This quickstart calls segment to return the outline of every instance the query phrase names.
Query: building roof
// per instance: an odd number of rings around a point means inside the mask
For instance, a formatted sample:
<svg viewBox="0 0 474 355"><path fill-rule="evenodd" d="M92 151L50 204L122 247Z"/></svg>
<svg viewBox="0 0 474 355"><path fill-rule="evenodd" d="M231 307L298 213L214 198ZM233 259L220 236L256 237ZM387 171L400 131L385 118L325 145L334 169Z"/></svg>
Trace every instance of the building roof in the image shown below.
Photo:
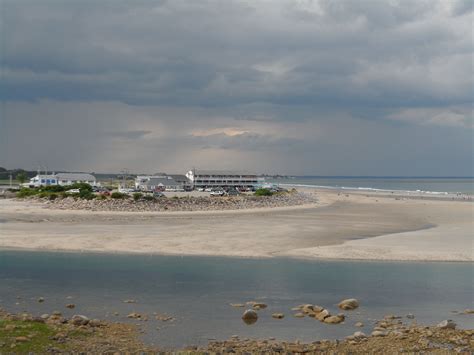
<svg viewBox="0 0 474 355"><path fill-rule="evenodd" d="M244 175L252 175L256 176L257 175L255 172L247 171L241 171L221 170L214 170L194 169L192 170L195 176L198 175L233 175L237 176Z"/></svg>
<svg viewBox="0 0 474 355"><path fill-rule="evenodd" d="M188 182L189 180L185 175L177 174L171 174L167 175L169 176L175 180L179 182Z"/></svg>
<svg viewBox="0 0 474 355"><path fill-rule="evenodd" d="M64 180L77 181L77 180L84 181L95 181L96 179L93 175L86 173L59 173L55 174L55 177L60 180Z"/></svg>
<svg viewBox="0 0 474 355"><path fill-rule="evenodd" d="M161 184L164 186L171 186L178 185L180 184L173 179L171 178L157 177L155 178L151 178L147 181L145 183L146 186L157 186Z"/></svg>

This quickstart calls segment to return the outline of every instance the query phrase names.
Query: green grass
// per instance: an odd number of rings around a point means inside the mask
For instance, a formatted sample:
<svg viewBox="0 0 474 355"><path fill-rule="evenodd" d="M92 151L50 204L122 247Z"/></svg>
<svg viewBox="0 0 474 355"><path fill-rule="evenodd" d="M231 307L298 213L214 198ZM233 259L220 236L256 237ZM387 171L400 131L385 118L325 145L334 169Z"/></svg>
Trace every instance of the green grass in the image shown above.
<svg viewBox="0 0 474 355"><path fill-rule="evenodd" d="M45 353L49 347L61 348L61 344L49 339L57 332L49 326L43 323L24 321L20 321L0 320L0 353L27 353L31 352L40 353ZM21 342L15 341L15 337L25 336L30 339L26 342ZM15 329L11 330L5 330L6 325L15 326ZM11 344L15 344L14 348Z"/></svg>

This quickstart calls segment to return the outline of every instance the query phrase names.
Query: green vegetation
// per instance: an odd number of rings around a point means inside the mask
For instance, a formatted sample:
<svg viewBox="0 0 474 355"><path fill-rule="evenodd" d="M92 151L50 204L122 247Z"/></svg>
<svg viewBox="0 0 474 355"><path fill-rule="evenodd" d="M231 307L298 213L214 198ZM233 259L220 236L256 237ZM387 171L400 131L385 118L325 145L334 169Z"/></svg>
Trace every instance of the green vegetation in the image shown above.
<svg viewBox="0 0 474 355"><path fill-rule="evenodd" d="M23 188L15 194L19 198L24 198L34 196L38 194L38 190L35 189Z"/></svg>
<svg viewBox="0 0 474 355"><path fill-rule="evenodd" d="M142 198L146 201L155 201L155 197L151 195L146 195Z"/></svg>
<svg viewBox="0 0 474 355"><path fill-rule="evenodd" d="M23 171L21 171L17 174L16 175L16 180L18 180L21 184L25 183L28 178L27 174Z"/></svg>
<svg viewBox="0 0 474 355"><path fill-rule="evenodd" d="M133 194L133 199L136 201L140 200L143 196L143 194L138 192Z"/></svg>
<svg viewBox="0 0 474 355"><path fill-rule="evenodd" d="M264 188L260 188L256 190L254 194L256 195L254 196L271 196L274 194L268 189Z"/></svg>
<svg viewBox="0 0 474 355"><path fill-rule="evenodd" d="M54 343L49 339L55 335L55 330L51 327L43 323L20 321L0 320L0 344L5 344L3 348L9 353L47 353L49 347L61 347L61 344ZM1 349L0 353L4 353Z"/></svg>
<svg viewBox="0 0 474 355"><path fill-rule="evenodd" d="M66 188L64 186L58 185L49 185L51 186L46 186L39 188L40 191L51 192L61 192L66 191Z"/></svg>
<svg viewBox="0 0 474 355"><path fill-rule="evenodd" d="M116 199L123 199L129 197L126 194L118 192L114 192L111 194L111 198Z"/></svg>

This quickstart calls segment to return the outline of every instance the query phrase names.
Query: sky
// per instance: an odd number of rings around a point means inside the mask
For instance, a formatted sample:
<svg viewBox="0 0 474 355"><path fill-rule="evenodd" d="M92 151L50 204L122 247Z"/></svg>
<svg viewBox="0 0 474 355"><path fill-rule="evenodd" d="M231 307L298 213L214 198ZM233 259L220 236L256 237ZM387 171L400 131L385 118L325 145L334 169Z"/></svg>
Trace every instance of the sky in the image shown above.
<svg viewBox="0 0 474 355"><path fill-rule="evenodd" d="M102 172L118 172L124 169L139 173L183 173L193 168L211 169L252 170L259 173L300 175L399 176L473 176L473 80L473 0L290 0L134 0L0 0L0 167L34 169L40 165L50 170Z"/></svg>

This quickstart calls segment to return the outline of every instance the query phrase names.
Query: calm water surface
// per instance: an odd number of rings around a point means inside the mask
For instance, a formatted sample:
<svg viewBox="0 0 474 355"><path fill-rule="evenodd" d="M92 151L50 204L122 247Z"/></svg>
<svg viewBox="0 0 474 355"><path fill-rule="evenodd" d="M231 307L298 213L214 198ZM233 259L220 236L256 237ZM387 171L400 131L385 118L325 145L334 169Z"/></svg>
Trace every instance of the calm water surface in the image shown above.
<svg viewBox="0 0 474 355"><path fill-rule="evenodd" d="M197 257L77 254L0 251L0 306L12 311L27 311L41 314L59 310L69 316L78 313L93 317L129 322L125 315L132 312L169 314L176 317L176 321L166 323L152 319L147 322L138 322L146 332L143 336L147 342L167 347L205 344L210 338L225 339L235 334L245 337L273 337L290 340L299 339L307 341L348 336L355 331L354 322L361 321L367 325L362 331L369 332L373 319L389 314L405 315L414 312L419 322L431 324L446 319L453 319L462 327L474 328L472 316L454 314L450 311L473 308L473 285L474 265L469 263L404 263L305 261L285 259L271 259L267 260ZM357 297L363 305L355 312L344 312L349 315L344 325L326 325L312 319L296 319L291 316L290 308L302 303L314 303L327 307L337 313L335 303L346 297ZM240 303L251 300L261 300L270 306L261 312L257 324L246 326L240 318L243 309L230 307L228 303ZM287 316L282 320L271 319L271 312L283 312ZM64 305L71 302L76 304L76 310L67 310ZM126 299L135 299L139 303L133 304L122 303ZM40 304L35 300L41 296L47 300Z"/></svg>

